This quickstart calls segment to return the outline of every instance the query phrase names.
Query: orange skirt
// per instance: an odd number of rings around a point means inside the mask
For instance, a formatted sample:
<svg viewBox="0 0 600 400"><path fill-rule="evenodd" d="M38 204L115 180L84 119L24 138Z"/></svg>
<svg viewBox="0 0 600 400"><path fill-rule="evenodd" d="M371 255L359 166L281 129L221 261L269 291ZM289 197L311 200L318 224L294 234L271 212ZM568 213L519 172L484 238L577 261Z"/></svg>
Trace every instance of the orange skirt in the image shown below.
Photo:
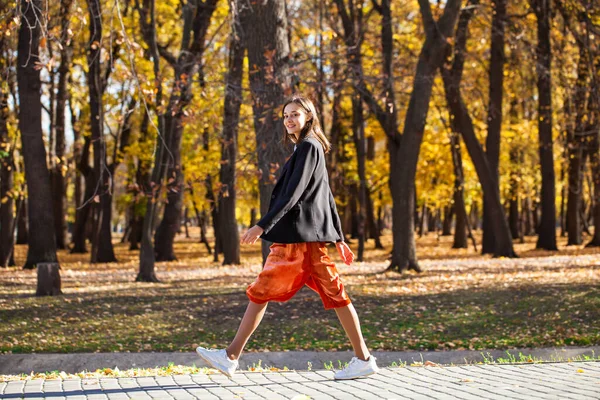
<svg viewBox="0 0 600 400"><path fill-rule="evenodd" d="M328 256L326 242L308 242L304 243L285 244L275 243L270 246L270 251L262 271L253 283L248 286L246 293L248 297L252 302L260 304L270 301L284 302L292 298L305 284L319 294L326 310L327 309L343 307L351 303L342 283L335 265Z"/></svg>

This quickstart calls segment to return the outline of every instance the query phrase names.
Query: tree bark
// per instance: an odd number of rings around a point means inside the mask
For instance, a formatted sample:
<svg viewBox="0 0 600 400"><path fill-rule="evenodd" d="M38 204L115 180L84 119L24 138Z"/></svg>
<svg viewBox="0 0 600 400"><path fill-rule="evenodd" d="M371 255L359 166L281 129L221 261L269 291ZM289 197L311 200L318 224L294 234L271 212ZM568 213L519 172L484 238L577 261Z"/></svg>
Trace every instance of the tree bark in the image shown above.
<svg viewBox="0 0 600 400"><path fill-rule="evenodd" d="M536 248L551 250L557 250L556 235L555 188L555 176L553 156L552 125L551 56L551 44L550 40L551 22L551 0L529 0L537 18L537 31L538 41L536 49L537 60L536 64L538 95L538 119L539 141L539 154L542 180L541 197L541 218Z"/></svg>
<svg viewBox="0 0 600 400"><path fill-rule="evenodd" d="M524 240L520 223L521 218L519 212L520 197L521 189L520 185L521 179L521 161L523 151L517 140L514 140L510 145L509 155L510 169L510 175L509 179L510 185L509 191L510 195L509 202L509 224L512 238L515 239L520 238L522 243ZM509 113L510 119L510 124L515 127L518 123L518 103L516 99L513 99L510 104L510 109Z"/></svg>
<svg viewBox="0 0 600 400"><path fill-rule="evenodd" d="M450 142L455 180L454 181L454 190L453 197L456 220L453 245L452 248L467 248L467 231L468 217L466 211L466 206L464 200L464 177L459 133L453 128L450 137Z"/></svg>
<svg viewBox="0 0 600 400"><path fill-rule="evenodd" d="M43 140L40 89L41 89L40 74L35 63L39 61L40 23L36 14L42 9L40 0L21 0L19 4L21 9L21 23L19 31L17 66L17 76L20 105L19 124L25 168L25 174L29 196L28 202L29 230L29 244L27 258L24 268L33 269L38 263L51 262L57 263L55 235L47 233L54 232L51 189L49 172L46 163L46 152Z"/></svg>
<svg viewBox="0 0 600 400"><path fill-rule="evenodd" d="M496 235L496 241L494 256L515 257L510 231L500 199L498 186L494 180L493 175L484 152L476 136L471 118L462 98L460 87L462 76L468 24L473 13L473 8L463 10L458 26L456 36L455 55L451 68L442 67L441 70L447 102L451 115L452 123L461 134L474 165L484 193L484 198L488 200L490 218L493 222L493 228ZM478 0L473 0L469 4L478 4Z"/></svg>
<svg viewBox="0 0 600 400"><path fill-rule="evenodd" d="M76 210L75 224L73 228L71 253L87 253L86 240L87 236L86 231L92 206L89 200L93 198L95 188L94 182L94 172L89 163L91 140L91 136L85 136L80 158L77 163L77 169L84 178L84 191L83 202Z"/></svg>
<svg viewBox="0 0 600 400"><path fill-rule="evenodd" d="M486 155L491 172L494 185L499 186L499 174L498 170L500 149L500 143L502 123L503 83L505 58L504 49L504 42L506 18L506 6L507 0L492 0L492 15L491 36L489 82L488 127L488 131L486 139ZM491 221L489 214L489 206L484 197L483 206L483 227L482 250L482 254L490 254L494 253L495 242L495 233L493 229L494 225Z"/></svg>
<svg viewBox="0 0 600 400"><path fill-rule="evenodd" d="M60 265L56 262L38 262L37 285L36 296L53 296L62 294L61 288Z"/></svg>
<svg viewBox="0 0 600 400"><path fill-rule="evenodd" d="M27 211L28 207L27 204L27 200L24 196L20 196L17 201L17 205L16 207L18 211L16 216L17 220L17 233L16 244L27 244L29 239L28 228L28 224Z"/></svg>
<svg viewBox="0 0 600 400"><path fill-rule="evenodd" d="M240 243L238 227L235 211L236 207L236 178L235 174L238 151L238 128L242 98L242 85L244 50L242 43L239 11L236 7L236 2L231 0L230 4L232 19L232 31L230 35L229 63L224 104L223 124L221 154L219 202L218 206L222 241L223 257L223 265L240 264Z"/></svg>
<svg viewBox="0 0 600 400"><path fill-rule="evenodd" d="M359 181L358 185L357 212L357 227L358 247L356 260L360 262L364 261L364 251L366 236L366 208L367 194L365 165L366 159L366 147L364 131L365 125L362 107L362 103L359 95L355 94L352 97L353 121L353 134L354 142L357 154L357 169Z"/></svg>
<svg viewBox="0 0 600 400"><path fill-rule="evenodd" d="M260 207L261 214L266 215L276 179L276 172L285 164L285 158L289 151L278 144L284 136L284 128L280 115L285 96L291 94L292 88L289 67L290 50L288 37L287 18L284 0L265 0L260 2L250 2L236 1L241 19L241 25L244 32L253 32L244 36L246 48L248 52L250 89L253 100L254 124L256 135L256 146L258 158ZM270 243L263 239L262 244L263 262L268 255Z"/></svg>
<svg viewBox="0 0 600 400"><path fill-rule="evenodd" d="M586 100L588 88L589 69L588 68L588 55L585 47L580 46L577 79L575 86L572 103L575 110L575 121L573 129L568 129L567 134L568 174L567 217L567 228L568 240L567 245L578 245L583 242L582 231L582 222L580 218L580 210L582 206L583 180L583 171L585 164L584 149L586 146L586 139L584 118L586 118Z"/></svg>
<svg viewBox="0 0 600 400"><path fill-rule="evenodd" d="M450 0L446 2L443 14L436 23L433 17L429 0L419 0L420 7L426 34L425 42L420 53L401 140L389 141L388 146L390 153L390 189L395 199L392 212L394 222L393 233L394 245L391 264L387 269L399 272L410 270L421 271L417 261L414 233L414 222L413 215L415 196L415 176L420 147L429 106L435 72L443 66L444 56L449 45L448 40L452 35L459 13L461 4L461 0Z"/></svg>
<svg viewBox="0 0 600 400"><path fill-rule="evenodd" d="M106 152L107 150L104 138L104 116L102 99L106 84L106 80L102 73L101 63L102 37L103 31L102 12L100 0L87 0L90 21L89 28L90 36L88 53L87 51L88 69L87 78L88 82L90 99L91 136L94 156L93 160L93 178L96 188L93 197L94 224L92 240L91 263L108 262L113 262L117 261L115 256L111 238L112 188L110 177L106 172L107 162Z"/></svg>
<svg viewBox="0 0 600 400"><path fill-rule="evenodd" d="M11 258L14 246L14 226L15 222L14 213L14 201L12 192L14 184L14 151L10 146L8 134L8 127L7 123L9 114L7 93L0 86L0 267L6 267L10 265ZM4 50L4 39L0 37L0 50ZM4 61L0 60L0 67L5 67Z"/></svg>
<svg viewBox="0 0 600 400"><path fill-rule="evenodd" d="M56 99L55 132L55 157L56 163L52 172L52 186L55 232L58 249L66 249L67 239L66 212L66 177L67 161L65 157L66 144L65 139L66 113L66 106L68 98L68 86L70 71L72 60L72 47L70 43L69 31L72 0L60 1L60 11L59 16L61 28L61 37L65 43L61 43L60 59L61 59L58 71L59 76Z"/></svg>
<svg viewBox="0 0 600 400"><path fill-rule="evenodd" d="M169 150L168 154L164 154L162 162L168 164L167 200L162 219L155 235L155 245L156 261L171 261L177 259L173 247L176 234L179 230L182 216L184 182L181 161L181 147L183 132L183 118L185 109L189 104L192 98L192 78L198 71L205 49L205 40L212 15L216 8L217 0L195 0L184 3L182 7L183 30L181 47L177 57L169 54L165 48L158 48L163 56L171 62L176 79L172 87L171 93L165 116L166 141Z"/></svg>
<svg viewBox="0 0 600 400"><path fill-rule="evenodd" d="M165 173L165 168L163 164L163 156L168 138L165 131L165 115L159 111L162 104L162 78L160 70L160 58L157 40L155 6L155 0L144 1L144 8L138 7L139 19L144 38L149 48L149 54L153 62L154 81L156 94L155 99L157 118L157 150L149 182L143 186L148 188L147 194L146 211L143 219L139 270L135 281L154 282L159 281L155 273L155 256L152 236L157 210L157 200Z"/></svg>
<svg viewBox="0 0 600 400"><path fill-rule="evenodd" d="M450 236L451 234L452 222L454 215L454 207L450 205L447 205L443 207L443 211L442 228L441 236Z"/></svg>

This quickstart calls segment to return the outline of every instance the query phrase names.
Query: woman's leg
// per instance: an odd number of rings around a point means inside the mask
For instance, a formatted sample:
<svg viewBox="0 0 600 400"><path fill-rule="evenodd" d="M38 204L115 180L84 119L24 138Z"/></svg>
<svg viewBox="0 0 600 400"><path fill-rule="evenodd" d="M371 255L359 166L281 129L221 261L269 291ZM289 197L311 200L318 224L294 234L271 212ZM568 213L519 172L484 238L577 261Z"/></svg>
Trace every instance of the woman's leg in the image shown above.
<svg viewBox="0 0 600 400"><path fill-rule="evenodd" d="M260 323L265 313L268 302L260 304L249 301L249 303L234 339L226 350L229 358L234 360L239 358L248 340Z"/></svg>
<svg viewBox="0 0 600 400"><path fill-rule="evenodd" d="M337 315L350 341L356 355L360 360L369 360L370 354L363 337L362 334L358 317L355 309L351 302L349 305L335 309Z"/></svg>

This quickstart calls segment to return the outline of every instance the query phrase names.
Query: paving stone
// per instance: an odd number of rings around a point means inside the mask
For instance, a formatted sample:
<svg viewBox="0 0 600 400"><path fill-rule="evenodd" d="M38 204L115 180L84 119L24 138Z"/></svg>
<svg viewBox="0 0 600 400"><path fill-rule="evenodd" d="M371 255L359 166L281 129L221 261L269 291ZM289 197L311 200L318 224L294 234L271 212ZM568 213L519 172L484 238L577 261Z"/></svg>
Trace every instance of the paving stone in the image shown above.
<svg viewBox="0 0 600 400"><path fill-rule="evenodd" d="M39 380L0 382L0 399L55 400L123 400L127 399L146 400L206 400L243 399L250 400L267 399L271 400L288 399L304 395L316 400L385 399L409 399L413 400L436 399L476 400L527 399L560 399L571 400L600 399L600 362L595 362L558 363L514 365L499 364L440 367L410 367L381 369L380 373L363 379L344 381L333 381L333 371L328 370L276 372L241 372L230 378L218 373L208 375L202 374L150 377L50 380Z"/></svg>

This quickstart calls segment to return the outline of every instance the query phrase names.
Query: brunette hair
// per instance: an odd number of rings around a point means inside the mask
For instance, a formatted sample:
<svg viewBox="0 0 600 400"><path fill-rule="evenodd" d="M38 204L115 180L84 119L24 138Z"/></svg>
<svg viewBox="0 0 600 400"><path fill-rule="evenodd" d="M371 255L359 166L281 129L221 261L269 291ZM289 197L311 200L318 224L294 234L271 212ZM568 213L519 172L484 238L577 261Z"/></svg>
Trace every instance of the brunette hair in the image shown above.
<svg viewBox="0 0 600 400"><path fill-rule="evenodd" d="M282 120L283 118L283 114L286 106L292 103L299 105L307 114L311 119L307 121L298 138L298 142L302 140L306 137L312 134L322 145L325 153L328 153L331 149L331 145L324 133L314 104L311 99L306 96L299 94L295 94L285 102L282 108ZM283 141L286 145L292 142L291 141L287 132L284 127L285 134Z"/></svg>

